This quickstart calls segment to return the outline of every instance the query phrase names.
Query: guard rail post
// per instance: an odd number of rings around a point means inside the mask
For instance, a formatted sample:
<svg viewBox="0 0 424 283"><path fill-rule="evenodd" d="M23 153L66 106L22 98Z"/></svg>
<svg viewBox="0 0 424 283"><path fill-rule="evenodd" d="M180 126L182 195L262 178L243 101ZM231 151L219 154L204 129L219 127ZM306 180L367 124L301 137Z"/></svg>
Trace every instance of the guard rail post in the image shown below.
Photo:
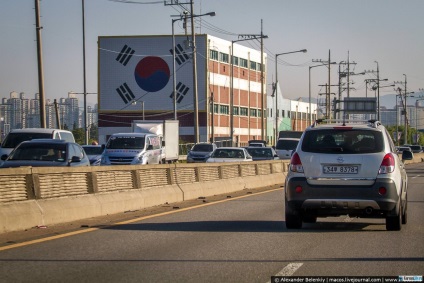
<svg viewBox="0 0 424 283"><path fill-rule="evenodd" d="M176 183L174 172L176 171L175 167L176 169L176 165L175 163L173 167L169 166L166 171L168 184L171 185L177 184Z"/></svg>
<svg viewBox="0 0 424 283"><path fill-rule="evenodd" d="M140 189L142 188L141 183L140 174L139 176L138 170L131 170L132 179L133 183L133 189Z"/></svg>
<svg viewBox="0 0 424 283"><path fill-rule="evenodd" d="M88 193L91 194L98 193L97 173L98 172L89 172L87 173L88 187Z"/></svg>
<svg viewBox="0 0 424 283"><path fill-rule="evenodd" d="M40 181L39 174L36 174L32 173L32 193L30 193L34 198L35 199L40 199L42 198L41 194L40 185Z"/></svg>

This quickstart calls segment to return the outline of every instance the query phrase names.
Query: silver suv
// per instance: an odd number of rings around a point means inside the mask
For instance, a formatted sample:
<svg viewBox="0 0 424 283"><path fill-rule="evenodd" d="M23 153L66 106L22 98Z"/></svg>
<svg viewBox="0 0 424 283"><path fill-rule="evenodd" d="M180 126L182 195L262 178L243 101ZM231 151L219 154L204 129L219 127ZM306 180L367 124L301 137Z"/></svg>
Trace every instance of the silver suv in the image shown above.
<svg viewBox="0 0 424 283"><path fill-rule="evenodd" d="M318 120L315 124L306 129L291 159L285 186L285 213L286 227L290 229L300 229L303 223L315 223L319 217L347 215L355 217L386 218L386 230L401 230L401 224L407 224L407 175L402 160L410 160L413 156L412 152L404 151L400 160L390 135L381 123L373 120L367 121L343 121L330 124L325 124L323 120Z"/></svg>

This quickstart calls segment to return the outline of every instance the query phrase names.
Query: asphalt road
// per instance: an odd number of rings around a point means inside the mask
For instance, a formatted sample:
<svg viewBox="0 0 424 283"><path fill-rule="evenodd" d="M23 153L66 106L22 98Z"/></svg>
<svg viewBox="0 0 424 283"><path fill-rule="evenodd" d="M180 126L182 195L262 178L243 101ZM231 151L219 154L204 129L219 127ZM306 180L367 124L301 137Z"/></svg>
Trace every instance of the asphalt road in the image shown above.
<svg viewBox="0 0 424 283"><path fill-rule="evenodd" d="M111 226L92 225L88 228L76 229L69 233L59 232L27 240L3 242L0 248L0 282L264 282L269 282L272 275L303 276L379 276L424 275L424 163L407 165L409 179L408 224L403 226L401 231L386 231L384 219L358 219L345 217L329 218L319 218L317 224L305 224L302 230L286 230L284 220L283 188L203 203L199 206L169 210L153 215L138 216Z"/></svg>

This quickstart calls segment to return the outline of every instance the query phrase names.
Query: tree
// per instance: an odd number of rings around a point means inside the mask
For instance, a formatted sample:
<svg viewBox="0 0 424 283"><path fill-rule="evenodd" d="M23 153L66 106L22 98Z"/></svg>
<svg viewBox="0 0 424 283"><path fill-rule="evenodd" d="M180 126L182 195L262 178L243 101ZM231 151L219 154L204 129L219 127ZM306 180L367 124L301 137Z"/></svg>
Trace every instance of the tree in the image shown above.
<svg viewBox="0 0 424 283"><path fill-rule="evenodd" d="M72 132L74 136L76 143L77 143L81 145L85 144L85 133L83 128L77 128L73 130L72 131Z"/></svg>

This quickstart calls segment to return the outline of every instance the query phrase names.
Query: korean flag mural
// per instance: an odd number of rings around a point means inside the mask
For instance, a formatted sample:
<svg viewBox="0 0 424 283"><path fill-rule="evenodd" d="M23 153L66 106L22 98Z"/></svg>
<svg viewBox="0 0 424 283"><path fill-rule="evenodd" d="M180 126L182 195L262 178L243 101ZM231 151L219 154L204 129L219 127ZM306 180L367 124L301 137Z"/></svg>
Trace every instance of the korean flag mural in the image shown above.
<svg viewBox="0 0 424 283"><path fill-rule="evenodd" d="M99 86L100 96L99 111L120 111L137 110L140 106L131 102L138 101L144 101L147 109L162 111L173 110L173 57L172 36L142 36L138 37L99 37ZM176 98L178 110L193 110L193 96L192 49L185 44L186 36L176 36L175 54L176 74ZM206 61L204 40L196 40L197 49L199 110L206 109L202 100L205 95Z"/></svg>

